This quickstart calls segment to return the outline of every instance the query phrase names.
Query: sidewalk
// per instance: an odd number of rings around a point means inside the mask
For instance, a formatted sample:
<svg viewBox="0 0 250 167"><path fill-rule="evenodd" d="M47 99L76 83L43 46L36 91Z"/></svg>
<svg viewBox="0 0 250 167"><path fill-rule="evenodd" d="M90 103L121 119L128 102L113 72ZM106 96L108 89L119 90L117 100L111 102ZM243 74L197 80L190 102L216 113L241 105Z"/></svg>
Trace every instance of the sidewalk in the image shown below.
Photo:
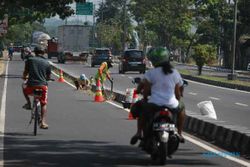
<svg viewBox="0 0 250 167"><path fill-rule="evenodd" d="M7 55L8 53L6 50L1 53L3 53L3 57L0 58L0 75L2 75L5 69L5 63L3 62L7 59Z"/></svg>

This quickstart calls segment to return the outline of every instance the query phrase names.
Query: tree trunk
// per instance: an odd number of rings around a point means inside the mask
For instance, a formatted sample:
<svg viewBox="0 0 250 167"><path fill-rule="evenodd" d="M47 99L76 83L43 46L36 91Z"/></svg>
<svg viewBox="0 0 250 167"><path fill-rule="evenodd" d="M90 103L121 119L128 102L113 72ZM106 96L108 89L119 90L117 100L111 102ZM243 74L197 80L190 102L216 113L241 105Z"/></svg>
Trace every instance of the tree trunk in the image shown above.
<svg viewBox="0 0 250 167"><path fill-rule="evenodd" d="M202 73L202 67L204 66L197 66L198 68L198 75L201 75Z"/></svg>

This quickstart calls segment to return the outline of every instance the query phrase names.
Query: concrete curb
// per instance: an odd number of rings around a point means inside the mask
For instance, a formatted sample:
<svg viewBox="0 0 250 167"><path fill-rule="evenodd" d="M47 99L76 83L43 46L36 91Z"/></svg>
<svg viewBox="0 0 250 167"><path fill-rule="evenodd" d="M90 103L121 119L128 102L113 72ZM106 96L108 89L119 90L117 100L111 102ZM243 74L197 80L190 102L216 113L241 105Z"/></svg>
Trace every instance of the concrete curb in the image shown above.
<svg viewBox="0 0 250 167"><path fill-rule="evenodd" d="M202 115L186 115L186 117L184 125L184 131L185 131L198 137L218 146L229 151L234 152L240 152L240 155L248 159L250 159L250 130L245 127L244 127L229 125L225 122L216 120L201 116ZM120 103L125 100L125 95L117 92L112 92L116 95L114 100ZM64 73L65 79L73 83L73 81L77 79L76 78L68 73ZM55 73L59 74L60 69L52 64L52 69ZM95 86L93 85L91 90L95 90ZM105 90L109 93L111 92L107 90Z"/></svg>

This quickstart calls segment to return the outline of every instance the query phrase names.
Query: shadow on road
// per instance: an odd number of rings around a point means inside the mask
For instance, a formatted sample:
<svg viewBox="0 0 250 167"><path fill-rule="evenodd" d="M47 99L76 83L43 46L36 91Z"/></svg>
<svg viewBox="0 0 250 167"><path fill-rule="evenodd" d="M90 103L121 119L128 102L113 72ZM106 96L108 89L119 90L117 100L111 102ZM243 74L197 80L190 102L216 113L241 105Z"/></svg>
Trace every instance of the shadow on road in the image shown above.
<svg viewBox="0 0 250 167"><path fill-rule="evenodd" d="M151 166L150 163L151 163L150 159L144 152L142 153L137 150L139 149L134 147L123 145L115 145L112 143L101 141L77 140L43 140L39 139L39 136L34 137L28 137L25 135L13 133L6 134L4 141L4 165L8 167L25 167L51 167L49 166L58 167L100 167L135 166ZM168 166L214 166L209 160L190 158L185 158L190 154L190 150L180 150L176 153L181 155L183 157L178 159L176 155L174 158L168 161Z"/></svg>

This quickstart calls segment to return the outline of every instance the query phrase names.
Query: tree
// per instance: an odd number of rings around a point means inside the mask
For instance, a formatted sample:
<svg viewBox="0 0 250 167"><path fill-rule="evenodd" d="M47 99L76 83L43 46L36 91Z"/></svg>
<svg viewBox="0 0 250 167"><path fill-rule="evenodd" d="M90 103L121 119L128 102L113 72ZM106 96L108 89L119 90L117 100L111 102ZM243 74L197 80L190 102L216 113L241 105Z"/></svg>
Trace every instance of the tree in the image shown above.
<svg viewBox="0 0 250 167"><path fill-rule="evenodd" d="M74 10L68 5L74 2L73 0L42 0L44 1L36 0L20 0L16 1L8 0L2 0L0 4L0 19L5 14L9 14L10 24L13 24L17 22L21 23L39 21L43 21L45 17L46 18L49 18L57 15L57 14L63 19L73 14Z"/></svg>
<svg viewBox="0 0 250 167"><path fill-rule="evenodd" d="M189 7L192 6L192 0L158 0L154 1L148 0L132 0L130 9L133 14L136 21L140 24L145 26L145 30L155 32L157 35L158 43L154 43L154 45L160 45L165 46L171 50L172 50L178 47L186 48L186 40L189 39L187 35L191 28L192 18L192 14ZM181 46L180 44L185 44ZM142 33L145 34L147 33Z"/></svg>
<svg viewBox="0 0 250 167"><path fill-rule="evenodd" d="M13 25L9 28L8 32L4 38L4 43L6 43L7 44L16 42L21 44L30 43L31 38L33 30L46 32L46 29L41 24L37 23L26 23L24 24L19 24Z"/></svg>
<svg viewBox="0 0 250 167"><path fill-rule="evenodd" d="M201 75L202 73L202 69L205 64L209 64L211 62L216 59L216 50L214 46L206 44L199 44L194 47L194 54L192 56L194 59L198 68L198 75Z"/></svg>

